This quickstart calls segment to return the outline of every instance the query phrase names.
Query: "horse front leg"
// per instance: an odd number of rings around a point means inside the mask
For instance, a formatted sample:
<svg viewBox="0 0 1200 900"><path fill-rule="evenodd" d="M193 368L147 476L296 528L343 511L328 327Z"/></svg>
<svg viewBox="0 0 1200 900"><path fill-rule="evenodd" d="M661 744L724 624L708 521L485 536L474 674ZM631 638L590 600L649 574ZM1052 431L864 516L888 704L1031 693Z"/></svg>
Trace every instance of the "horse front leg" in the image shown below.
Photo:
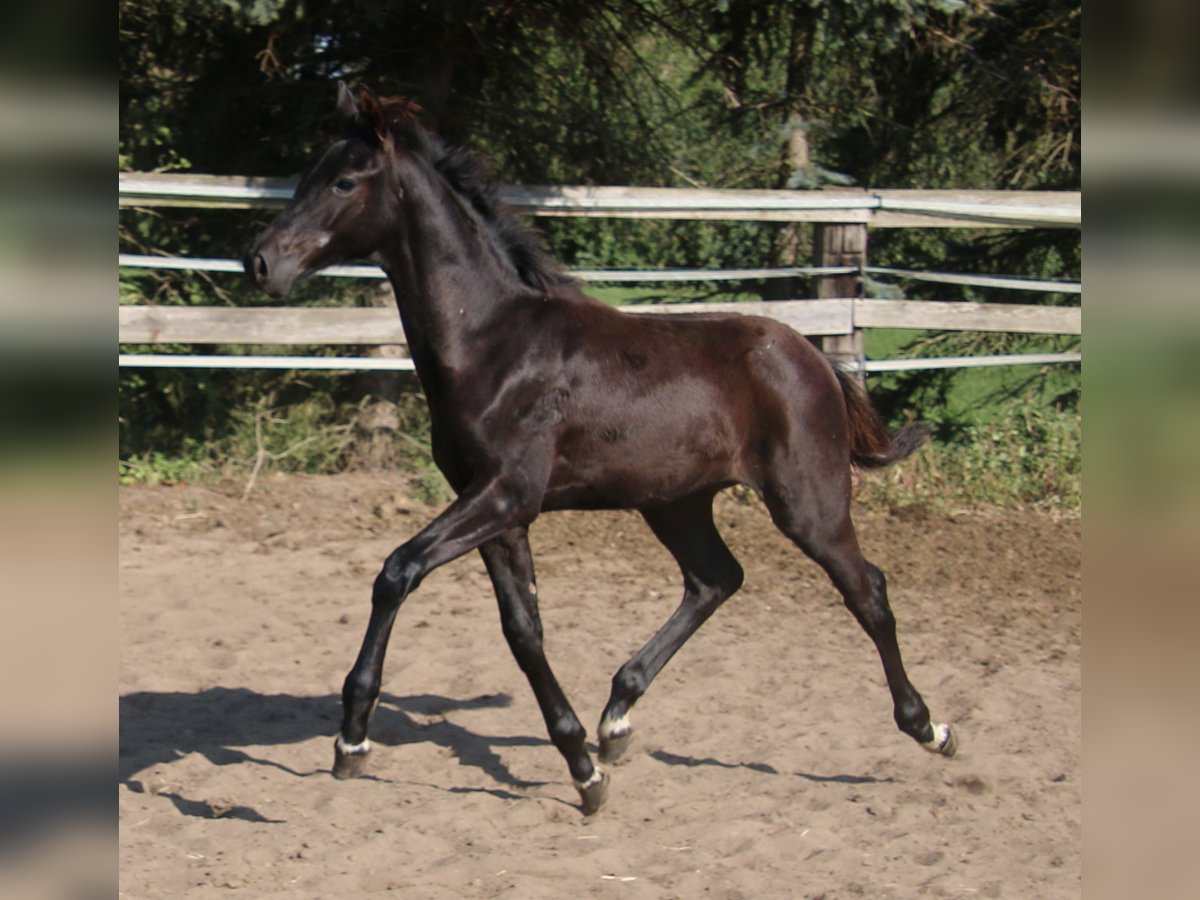
<svg viewBox="0 0 1200 900"><path fill-rule="evenodd" d="M581 808L585 815L591 815L600 809L607 797L608 775L593 764L586 745L586 731L562 690L545 656L542 627L538 610L535 576L526 529L519 528L483 545L480 551L494 586L498 601L503 632L515 659L527 678L543 715L550 738L565 760L581 798Z"/></svg>
<svg viewBox="0 0 1200 900"><path fill-rule="evenodd" d="M399 607L429 572L519 525L526 525L535 515L540 504L520 482L497 478L470 487L428 526L389 555L373 585L371 615L358 657L343 684L343 721L336 741L332 775L343 780L361 774L371 749L367 733L379 696L388 641Z"/></svg>

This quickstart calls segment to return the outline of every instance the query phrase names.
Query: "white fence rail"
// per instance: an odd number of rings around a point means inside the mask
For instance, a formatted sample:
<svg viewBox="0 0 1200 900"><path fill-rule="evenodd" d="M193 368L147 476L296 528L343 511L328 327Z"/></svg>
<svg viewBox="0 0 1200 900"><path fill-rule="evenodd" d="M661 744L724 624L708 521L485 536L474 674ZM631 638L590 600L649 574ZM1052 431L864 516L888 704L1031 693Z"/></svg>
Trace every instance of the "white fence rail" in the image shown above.
<svg viewBox="0 0 1200 900"><path fill-rule="evenodd" d="M601 269L574 269L569 274L582 281L596 283L668 283L761 280L855 274L885 275L900 279L984 287L1070 294L1081 294L1081 282L948 273L933 273L915 270L873 266L797 266L793 267L725 269L649 269L627 270ZM118 254L118 265L123 268L241 273L244 266L240 260L217 258L191 258L130 254ZM379 267L367 265L340 265L322 270L318 275L332 277L350 277L383 280L386 276Z"/></svg>
<svg viewBox="0 0 1200 900"><path fill-rule="evenodd" d="M169 354L119 354L118 360L120 367L139 368L243 369L265 369L311 371L414 371L414 364L409 358L280 356L276 355L230 355L188 356ZM1077 352L1062 353L1001 355L925 359L869 360L848 367L870 373L910 370L1022 365L1040 365L1081 362L1081 354Z"/></svg>
<svg viewBox="0 0 1200 900"><path fill-rule="evenodd" d="M406 340L397 312L392 308L277 308L121 306L118 315L120 342L127 344L371 345L404 344ZM902 301L837 298L816 300L759 302L652 304L621 307L629 313L644 314L700 312L730 312L771 317L806 335L844 335L863 328L903 328L1049 334L1081 334L1081 310L1077 307L1053 307L1024 304L984 304L947 301Z"/></svg>
<svg viewBox="0 0 1200 900"><path fill-rule="evenodd" d="M874 227L973 227L985 228L1040 227L1079 228L1081 223L1081 192L832 189L817 191L771 190L736 190L594 186L510 186L500 189L500 197L516 210L537 216L552 216L847 223L859 223ZM136 173L119 173L118 200L121 207L179 206L229 208L276 207L284 205L296 187L295 179Z"/></svg>
<svg viewBox="0 0 1200 900"><path fill-rule="evenodd" d="M833 227L957 227L962 228L1081 227L1081 195L1077 192L927 191L736 191L611 187L512 187L501 190L503 198L516 209L535 215L794 222L814 222ZM1081 335L1081 307L1071 306L864 299L860 297L825 297L821 299L771 302L636 305L624 308L633 313L727 311L771 316L806 334L836 338L859 334L863 328L904 328ZM119 344L370 345L404 344L404 335L394 309L181 307L121 306L119 312ZM875 276L967 286L1081 295L1082 283L973 274L928 272L865 265L865 255L857 264L735 269L577 270L571 273L582 281L600 283L670 283L738 281L789 278L851 279L851 284ZM291 197L294 180L207 176L119 173L118 201L125 208L176 206L207 208L279 207ZM268 355L186 355L118 354L121 367L258 368L350 370L410 370L411 359L395 358ZM898 360L864 360L860 352L847 362L865 372L929 368L1081 362L1080 353L1040 354ZM119 254L119 268L241 273L240 260ZM381 279L384 274L374 266L344 265L323 270L324 276Z"/></svg>

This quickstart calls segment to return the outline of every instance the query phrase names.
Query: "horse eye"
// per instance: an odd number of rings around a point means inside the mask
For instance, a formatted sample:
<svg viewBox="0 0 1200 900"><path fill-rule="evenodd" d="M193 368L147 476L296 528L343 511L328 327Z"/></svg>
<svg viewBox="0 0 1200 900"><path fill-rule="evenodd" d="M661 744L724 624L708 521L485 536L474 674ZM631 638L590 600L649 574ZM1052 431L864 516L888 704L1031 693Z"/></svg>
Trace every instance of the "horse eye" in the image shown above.
<svg viewBox="0 0 1200 900"><path fill-rule="evenodd" d="M348 179L340 179L335 183L334 188L335 192L340 193L347 193L355 187L355 182Z"/></svg>

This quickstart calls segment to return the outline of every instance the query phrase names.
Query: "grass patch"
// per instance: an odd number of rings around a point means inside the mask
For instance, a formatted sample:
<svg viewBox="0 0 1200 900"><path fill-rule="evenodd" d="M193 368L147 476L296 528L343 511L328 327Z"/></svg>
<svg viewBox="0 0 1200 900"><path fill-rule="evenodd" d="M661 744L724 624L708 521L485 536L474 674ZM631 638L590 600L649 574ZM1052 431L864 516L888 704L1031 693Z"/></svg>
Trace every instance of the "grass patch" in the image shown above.
<svg viewBox="0 0 1200 900"><path fill-rule="evenodd" d="M368 398L343 376L163 372L122 374L121 440L118 477L121 484L165 484L225 479L242 480L252 489L255 479L268 472L327 474L358 468L380 468L407 473L415 496L435 506L451 499L453 493L431 459L429 416L415 379L404 380L382 441L391 450L378 459L363 453L363 432L379 436ZM911 459L885 472L865 474L858 496L866 502L896 508L917 504L933 509L988 505L1030 506L1076 512L1081 506L1082 430L1079 403L1081 377L1078 366L1027 366L872 375L867 385L875 403L894 424L916 417L933 427L934 439ZM873 358L938 355L930 333L875 329L867 334L867 354ZM594 290L607 302L629 303L662 296L637 287L618 286ZM699 298L700 285L669 293L679 301Z"/></svg>
<svg viewBox="0 0 1200 900"><path fill-rule="evenodd" d="M1028 397L1006 405L1006 414L963 427L949 440L933 440L909 459L883 472L864 475L858 496L862 501L895 509L917 504L941 512L956 507L973 507L990 505L1027 507L1074 512L1081 509L1082 483L1082 421L1079 411L1044 408Z"/></svg>
<svg viewBox="0 0 1200 900"><path fill-rule="evenodd" d="M1029 395L998 407L989 418L956 428L949 437L937 437L906 461L880 473L864 473L858 496L865 503L896 509L919 505L935 511L992 505L1026 507L1072 512L1080 510L1082 489L1082 425L1080 412L1045 407ZM222 438L207 442L185 439L180 452L170 455L157 451L137 453L119 461L118 477L121 484L168 484L223 479L245 480L248 493L256 478L267 472L330 474L354 467L344 452L353 433L355 408L334 410L328 400L317 396L286 406L272 404L270 397L234 414L235 428ZM418 403L404 411L399 442L405 449L395 468L409 474L414 497L434 506L446 503L454 496L429 453L427 416Z"/></svg>
<svg viewBox="0 0 1200 900"><path fill-rule="evenodd" d="M937 510L967 506L1002 505L1077 511L1081 508L1082 466L1081 372L1078 365L1028 365L889 373L869 377L867 387L879 406L896 422L914 416L932 427L935 438L910 459L883 473L864 475L859 498L895 508L916 503ZM866 356L877 359L971 355L970 341L997 342L996 335L955 334L950 344L943 333L896 329L879 329L866 332ZM975 352L1025 353L1065 349L1061 337L1014 336L1006 346L978 348Z"/></svg>
<svg viewBox="0 0 1200 900"><path fill-rule="evenodd" d="M230 427L226 433L209 441L186 437L177 452L171 455L155 450L132 453L119 461L118 476L121 484L166 484L255 476L263 470L311 474L330 473L340 470L340 456L349 440L352 422L338 420L337 412L326 395L313 395L298 403L277 404L275 393L262 397L255 405L232 410Z"/></svg>
<svg viewBox="0 0 1200 900"><path fill-rule="evenodd" d="M224 480L245 481L248 496L258 478L267 473L333 474L362 467L354 442L362 437L363 422L377 422L378 416L367 412L373 398L365 398L356 403L335 403L328 391L315 390L295 396L290 385L265 394L253 404L244 403L231 411L224 427L204 441L185 436L171 452L142 449L128 451L118 461L119 484L164 485ZM415 384L391 408L392 469L409 474L414 497L432 506L449 502L455 495L431 457L429 415Z"/></svg>
<svg viewBox="0 0 1200 900"><path fill-rule="evenodd" d="M920 409L920 418L937 430L940 438L949 439L959 427L989 423L1010 416L1013 402L1047 407L1077 407L1081 386L1080 367L1076 364L1014 365L875 374L868 377L867 387L882 409L898 419L903 413L897 401ZM936 358L940 356L1048 352L1068 349L1063 338L1044 336L1012 336L1008 339L981 333L957 333L949 343L946 333L898 329L873 329L866 332L865 349L868 359Z"/></svg>

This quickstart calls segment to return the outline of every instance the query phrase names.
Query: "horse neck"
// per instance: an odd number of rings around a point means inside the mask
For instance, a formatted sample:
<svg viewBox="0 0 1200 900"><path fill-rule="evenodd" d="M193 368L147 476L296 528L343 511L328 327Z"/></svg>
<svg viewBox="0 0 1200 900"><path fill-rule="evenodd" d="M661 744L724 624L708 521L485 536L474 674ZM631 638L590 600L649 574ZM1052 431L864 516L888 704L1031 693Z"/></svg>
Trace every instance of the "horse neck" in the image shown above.
<svg viewBox="0 0 1200 900"><path fill-rule="evenodd" d="M419 160L406 160L399 175L403 190L397 239L379 255L393 286L410 350L424 382L434 367L443 372L464 370L472 358L478 358L480 341L486 341L507 304L521 294L523 285L498 244L489 226L474 209Z"/></svg>

